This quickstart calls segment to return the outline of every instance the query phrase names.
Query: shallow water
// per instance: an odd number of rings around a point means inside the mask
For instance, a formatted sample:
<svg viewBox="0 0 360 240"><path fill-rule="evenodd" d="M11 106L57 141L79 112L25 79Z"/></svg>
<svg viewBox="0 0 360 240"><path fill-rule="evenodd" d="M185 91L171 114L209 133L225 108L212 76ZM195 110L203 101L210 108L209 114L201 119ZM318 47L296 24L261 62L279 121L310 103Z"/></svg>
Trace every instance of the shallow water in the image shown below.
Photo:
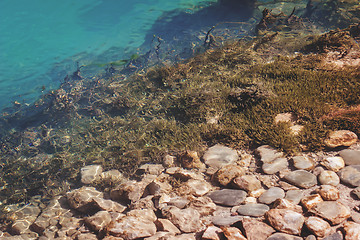
<svg viewBox="0 0 360 240"><path fill-rule="evenodd" d="M101 64L121 59L125 59L137 52L137 48L143 44L146 35L153 24L157 20L166 12L178 9L189 13L196 12L200 4L211 4L216 0L180 0L176 1L160 0L75 0L52 1L42 0L33 1L21 0L1 0L0 6L0 110L11 105L15 101L22 103L30 103L43 93L58 86L67 73L74 71L78 61L83 65L97 63ZM105 54L107 56L99 59L98 55Z"/></svg>

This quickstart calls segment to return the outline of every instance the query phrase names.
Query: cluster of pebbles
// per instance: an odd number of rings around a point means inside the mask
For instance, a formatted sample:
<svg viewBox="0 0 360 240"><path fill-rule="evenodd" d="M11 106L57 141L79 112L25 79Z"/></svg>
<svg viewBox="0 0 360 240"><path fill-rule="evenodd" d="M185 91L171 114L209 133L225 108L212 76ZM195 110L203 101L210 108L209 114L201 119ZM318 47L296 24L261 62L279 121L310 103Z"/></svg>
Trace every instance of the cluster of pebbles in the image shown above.
<svg viewBox="0 0 360 240"><path fill-rule="evenodd" d="M349 131L335 131L325 142L331 151L315 153L304 153L291 157L269 146L261 146L252 154L218 145L209 148L201 158L194 151L187 151L179 157L165 156L162 164L146 164L140 167L137 172L138 180L124 179L118 170L102 171L101 166L93 165L84 167L81 172L81 180L84 186L52 200L48 206L43 206L35 201L12 213L13 222L7 232L0 232L1 239L74 239L83 240L102 239L106 240L135 239L155 240L160 239L244 240L298 240L302 239L311 240L321 239L326 240L360 240L360 146L356 135ZM119 183L102 193L90 185L100 181Z"/></svg>

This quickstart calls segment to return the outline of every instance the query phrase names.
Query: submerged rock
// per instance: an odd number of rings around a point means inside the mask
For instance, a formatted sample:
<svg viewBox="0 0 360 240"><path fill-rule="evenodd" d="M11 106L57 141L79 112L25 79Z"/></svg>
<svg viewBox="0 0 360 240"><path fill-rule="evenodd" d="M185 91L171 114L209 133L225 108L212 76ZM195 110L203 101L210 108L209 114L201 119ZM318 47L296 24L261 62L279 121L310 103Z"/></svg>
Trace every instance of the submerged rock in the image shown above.
<svg viewBox="0 0 360 240"><path fill-rule="evenodd" d="M69 202L69 205L73 208L77 210L85 213L89 211L93 208L93 199L96 198L103 198L103 193L98 191L93 187L82 187L82 188L74 190L66 194L66 196Z"/></svg>
<svg viewBox="0 0 360 240"><path fill-rule="evenodd" d="M89 165L82 168L81 169L81 182L84 184L90 184L97 180L99 180L103 170L101 165Z"/></svg>

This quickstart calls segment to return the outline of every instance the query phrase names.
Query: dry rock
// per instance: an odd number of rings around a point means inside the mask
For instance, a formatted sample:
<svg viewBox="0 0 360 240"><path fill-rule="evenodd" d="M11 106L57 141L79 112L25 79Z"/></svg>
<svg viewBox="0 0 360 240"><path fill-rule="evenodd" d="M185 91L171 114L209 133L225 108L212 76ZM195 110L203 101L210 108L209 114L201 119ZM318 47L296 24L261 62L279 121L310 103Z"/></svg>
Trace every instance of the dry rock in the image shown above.
<svg viewBox="0 0 360 240"><path fill-rule="evenodd" d="M198 211L201 217L203 216L207 216L211 215L215 211L217 207L215 203L208 197L204 196L204 197L195 198L190 202L189 207Z"/></svg>
<svg viewBox="0 0 360 240"><path fill-rule="evenodd" d="M321 164L327 168L327 169L332 171L337 172L343 168L345 167L345 163L342 157L328 157L321 161Z"/></svg>
<svg viewBox="0 0 360 240"><path fill-rule="evenodd" d="M229 226L234 224L242 220L244 218L240 216L215 216L211 218L213 224L217 226Z"/></svg>
<svg viewBox="0 0 360 240"><path fill-rule="evenodd" d="M233 181L236 188L238 188L249 192L257 190L261 188L262 188L261 183L254 175L244 175L242 176L236 177Z"/></svg>
<svg viewBox="0 0 360 240"><path fill-rule="evenodd" d="M342 240L344 239L342 234L341 232L337 232L332 234L331 234L328 236L322 239L323 240Z"/></svg>
<svg viewBox="0 0 360 240"><path fill-rule="evenodd" d="M256 151L260 156L262 162L265 163L270 162L278 158L279 158L283 157L283 153L276 150L277 149L271 148L271 147L267 145L264 145L257 148Z"/></svg>
<svg viewBox="0 0 360 240"><path fill-rule="evenodd" d="M344 224L345 236L345 240L359 240L360 238L360 224L352 222L347 222Z"/></svg>
<svg viewBox="0 0 360 240"><path fill-rule="evenodd" d="M212 187L207 181L191 179L187 181L186 184L189 188L191 193L192 194L197 197L200 197L208 193Z"/></svg>
<svg viewBox="0 0 360 240"><path fill-rule="evenodd" d="M270 226L263 222L256 220L252 218L244 218L242 222L245 233L248 240L266 240L271 234L275 232L275 230Z"/></svg>
<svg viewBox="0 0 360 240"><path fill-rule="evenodd" d="M92 209L93 209L93 199L96 198L103 198L103 193L96 190L95 188L91 187L83 187L79 189L76 189L66 194L66 196L71 207L81 212L85 213Z"/></svg>
<svg viewBox="0 0 360 240"><path fill-rule="evenodd" d="M301 170L310 170L314 168L315 166L315 164L313 160L306 156L295 156L291 159L293 160L294 167Z"/></svg>
<svg viewBox="0 0 360 240"><path fill-rule="evenodd" d="M157 219L155 222L155 223L157 227L158 231L171 232L169 233L179 234L181 233L179 229L171 222L167 219Z"/></svg>
<svg viewBox="0 0 360 240"><path fill-rule="evenodd" d="M295 212L291 210L283 209L270 209L265 215L267 220L268 220L272 227L273 227L279 231L286 233L297 235L301 234L301 230L305 220L302 214Z"/></svg>
<svg viewBox="0 0 360 240"><path fill-rule="evenodd" d="M340 193L338 189L333 186L329 185L322 185L319 191L318 191L322 198L327 201L335 201L340 198Z"/></svg>
<svg viewBox="0 0 360 240"><path fill-rule="evenodd" d="M183 181L188 181L189 179L204 180L204 176L202 174L189 170L177 167L174 167L166 169L166 173L173 176L174 177L182 180Z"/></svg>
<svg viewBox="0 0 360 240"><path fill-rule="evenodd" d="M85 218L85 222L94 230L96 231L100 231L107 227L110 223L112 219L111 220L111 215L109 212L105 211L99 211L94 215L90 217Z"/></svg>
<svg viewBox="0 0 360 240"><path fill-rule="evenodd" d="M290 190L286 192L285 199L286 199L294 203L294 204L298 204L303 197L303 195L304 195L302 190Z"/></svg>
<svg viewBox="0 0 360 240"><path fill-rule="evenodd" d="M267 190L259 197L258 201L261 203L270 204L277 200L285 197L285 193L284 190L278 187L273 187Z"/></svg>
<svg viewBox="0 0 360 240"><path fill-rule="evenodd" d="M234 178L241 176L245 174L245 170L244 168L237 165L228 165L221 167L213 176L213 180L219 183L220 185L225 186L229 184Z"/></svg>
<svg viewBox="0 0 360 240"><path fill-rule="evenodd" d="M360 186L358 187L353 190L352 189L352 194L354 194L359 200L360 198Z"/></svg>
<svg viewBox="0 0 360 240"><path fill-rule="evenodd" d="M348 218L349 218L351 214L349 208L346 206L340 203L332 201L324 201L315 205L310 211L311 212L329 221L334 225L338 224L344 221Z"/></svg>
<svg viewBox="0 0 360 240"><path fill-rule="evenodd" d="M360 151L356 150L348 149L346 149L339 152L340 157L342 157L343 158L346 165L360 165Z"/></svg>
<svg viewBox="0 0 360 240"><path fill-rule="evenodd" d="M358 138L356 134L348 130L339 130L337 131L331 132L324 142L327 147L334 148L341 146L350 146L357 142Z"/></svg>
<svg viewBox="0 0 360 240"><path fill-rule="evenodd" d="M273 160L272 161L264 162L262 166L262 170L267 174L274 174L287 168L288 166L288 160L285 158L277 158Z"/></svg>
<svg viewBox="0 0 360 240"><path fill-rule="evenodd" d="M250 204L240 205L237 209L237 211L240 215L257 217L262 216L270 209L267 205L254 203L255 204Z"/></svg>
<svg viewBox="0 0 360 240"><path fill-rule="evenodd" d="M276 233L272 235L266 240L303 240L303 238L296 236L291 235L283 233Z"/></svg>
<svg viewBox="0 0 360 240"><path fill-rule="evenodd" d="M310 231L314 233L317 237L324 237L329 233L330 229L330 224L324 220L320 218L311 216L312 217L307 218L305 222L305 224Z"/></svg>
<svg viewBox="0 0 360 240"><path fill-rule="evenodd" d="M303 170L296 170L286 175L285 178L286 180L295 185L302 188L309 188L317 184L317 180L315 175L307 171Z"/></svg>
<svg viewBox="0 0 360 240"><path fill-rule="evenodd" d="M82 233L77 236L77 240L98 240L97 236L95 234L89 233Z"/></svg>
<svg viewBox="0 0 360 240"><path fill-rule="evenodd" d="M285 209L292 210L296 212L302 213L302 207L298 205L297 205L290 201L286 199L278 199L274 202L273 206L274 208L279 209Z"/></svg>
<svg viewBox="0 0 360 240"><path fill-rule="evenodd" d="M246 198L247 194L246 192L242 190L226 189L221 189L223 190L219 190L212 192L208 195L214 203L225 206L234 206L239 205L244 202L245 198Z"/></svg>
<svg viewBox="0 0 360 240"><path fill-rule="evenodd" d="M96 180L100 179L101 174L103 170L101 165L89 165L82 168L81 169L81 182L84 184L90 184Z"/></svg>
<svg viewBox="0 0 360 240"><path fill-rule="evenodd" d="M360 171L359 171L355 168L351 166L347 166L338 172L339 178L340 176L341 181L345 183L355 187L360 186Z"/></svg>
<svg viewBox="0 0 360 240"><path fill-rule="evenodd" d="M323 171L319 174L318 179L321 185L329 185L336 186L340 183L340 179L338 175L333 171Z"/></svg>
<svg viewBox="0 0 360 240"><path fill-rule="evenodd" d="M221 168L221 167L226 165L235 163L237 161L239 157L237 151L219 144L209 148L205 153L203 157L204 160L206 165L217 168Z"/></svg>
<svg viewBox="0 0 360 240"><path fill-rule="evenodd" d="M205 168L205 164L202 162L201 162L197 152L195 151L191 151L187 150L180 156L179 160L182 167L185 168L191 169L192 168L203 169Z"/></svg>
<svg viewBox="0 0 360 240"><path fill-rule="evenodd" d="M220 234L224 232L219 228L215 226L209 226L204 232L202 236L202 240L220 240L221 238Z"/></svg>
<svg viewBox="0 0 360 240"><path fill-rule="evenodd" d="M199 212L196 210L191 208L181 209L174 207L169 207L162 210L163 216L167 218L169 220L177 227L183 232L187 233L194 232L198 231L201 227L200 216Z"/></svg>
<svg viewBox="0 0 360 240"><path fill-rule="evenodd" d="M308 210L312 209L313 207L319 203L323 202L323 200L320 195L321 194L312 194L314 195L310 195L303 198L301 200L302 205Z"/></svg>
<svg viewBox="0 0 360 240"><path fill-rule="evenodd" d="M161 231L159 231L154 234L154 235L150 237L144 238L144 240L170 240L175 238L175 234L173 233Z"/></svg>
<svg viewBox="0 0 360 240"><path fill-rule="evenodd" d="M242 233L238 228L232 227L223 227L222 229L224 234L227 239L228 240L246 240L246 239L242 234Z"/></svg>
<svg viewBox="0 0 360 240"><path fill-rule="evenodd" d="M137 169L136 173L140 175L142 174L159 175L164 171L164 166L163 168L162 164L143 164Z"/></svg>

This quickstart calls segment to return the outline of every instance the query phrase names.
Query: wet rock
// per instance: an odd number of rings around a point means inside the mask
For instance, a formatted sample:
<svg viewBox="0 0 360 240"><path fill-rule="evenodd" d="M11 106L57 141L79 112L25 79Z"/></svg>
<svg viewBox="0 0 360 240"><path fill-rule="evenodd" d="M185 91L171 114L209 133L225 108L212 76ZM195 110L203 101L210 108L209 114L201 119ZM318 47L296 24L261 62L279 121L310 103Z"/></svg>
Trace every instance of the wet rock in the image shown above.
<svg viewBox="0 0 360 240"><path fill-rule="evenodd" d="M197 152L195 151L186 150L179 158L179 161L182 167L184 168L193 169L191 168L203 169L205 168L205 164L202 162L201 162Z"/></svg>
<svg viewBox="0 0 360 240"><path fill-rule="evenodd" d="M179 234L181 233L179 229L171 222L167 219L157 219L155 222L156 228L157 226L158 231L171 232L169 233Z"/></svg>
<svg viewBox="0 0 360 240"><path fill-rule="evenodd" d="M262 166L262 169L264 173L269 174L274 174L278 172L287 168L288 166L288 160L285 158L277 158L273 160L268 162L264 162Z"/></svg>
<svg viewBox="0 0 360 240"><path fill-rule="evenodd" d="M357 142L358 138L356 134L348 130L340 130L332 132L331 132L324 142L327 147L334 148L341 146L350 146L355 143Z"/></svg>
<svg viewBox="0 0 360 240"><path fill-rule="evenodd" d="M92 201L95 207L96 206L98 209L110 212L117 212L121 213L126 210L126 207L118 203L111 200L106 200L102 198L94 197Z"/></svg>
<svg viewBox="0 0 360 240"><path fill-rule="evenodd" d="M123 176L118 170L114 169L112 170L111 170L103 172L102 173L100 176L101 181L104 181L113 183L117 183L121 182L124 178Z"/></svg>
<svg viewBox="0 0 360 240"><path fill-rule="evenodd" d="M309 170L313 169L315 165L314 161L309 158L310 157L304 156L295 156L291 159L293 160L294 167L301 170Z"/></svg>
<svg viewBox="0 0 360 240"><path fill-rule="evenodd" d="M323 200L320 195L321 194L312 194L314 195L310 195L305 197L301 199L301 204L308 210L312 209L313 207L319 203L323 202Z"/></svg>
<svg viewBox="0 0 360 240"><path fill-rule="evenodd" d="M16 219L12 225L11 226L11 231L16 234L18 235L26 233L31 225L37 218L40 213L40 209L38 206L32 205L28 205L21 208L14 213L15 219Z"/></svg>
<svg viewBox="0 0 360 240"><path fill-rule="evenodd" d="M355 187L360 186L360 171L359 171L355 168L351 166L347 166L338 172L339 178L340 176L341 181L345 183Z"/></svg>
<svg viewBox="0 0 360 240"><path fill-rule="evenodd" d="M240 205L237 209L237 211L240 215L257 217L262 216L270 209L267 205L263 204L258 204L254 203L254 204L249 203L251 204Z"/></svg>
<svg viewBox="0 0 360 240"><path fill-rule="evenodd" d="M327 169L332 171L337 172L343 168L345 167L345 163L342 157L328 157L321 161L321 164L327 168Z"/></svg>
<svg viewBox="0 0 360 240"><path fill-rule="evenodd" d="M69 204L71 207L81 212L85 213L93 209L93 199L96 198L103 198L103 193L98 191L93 187L83 187L79 189L76 189L66 194Z"/></svg>
<svg viewBox="0 0 360 240"><path fill-rule="evenodd" d="M266 240L302 240L303 238L287 234L283 233L276 233L272 235Z"/></svg>
<svg viewBox="0 0 360 240"><path fill-rule="evenodd" d="M85 221L91 228L92 229L96 231L100 231L106 228L110 223L112 219L111 220L111 215L109 212L105 211L100 211L95 214L95 215L85 218Z"/></svg>
<svg viewBox="0 0 360 240"><path fill-rule="evenodd" d="M200 197L192 200L189 205L189 207L198 211L201 217L203 216L207 216L211 215L215 211L217 207L215 203L208 197L204 196L205 197Z"/></svg>
<svg viewBox="0 0 360 240"><path fill-rule="evenodd" d="M169 207L162 210L163 216L167 218L169 220L177 227L183 232L187 233L194 232L198 231L201 228L200 215L198 211L194 209L188 208L184 209L180 209L175 207Z"/></svg>
<svg viewBox="0 0 360 240"><path fill-rule="evenodd" d="M200 180L191 179L187 181L186 184L189 188L192 194L195 196L199 197L204 195L208 193L212 187L208 182Z"/></svg>
<svg viewBox="0 0 360 240"><path fill-rule="evenodd" d="M304 170L296 170L286 175L285 178L286 180L295 185L302 188L309 188L317 184L317 180L315 175L311 173Z"/></svg>
<svg viewBox="0 0 360 240"><path fill-rule="evenodd" d="M136 173L139 175L143 174L160 175L164 170L164 166L163 168L162 164L143 164L137 169Z"/></svg>
<svg viewBox="0 0 360 240"><path fill-rule="evenodd" d="M340 198L340 193L338 189L333 186L329 185L322 185L319 191L318 191L322 198L326 201L335 201Z"/></svg>
<svg viewBox="0 0 360 240"><path fill-rule="evenodd" d="M221 168L221 167L226 165L235 163L237 161L239 157L237 151L219 144L209 148L205 153L203 157L204 160L206 165L217 168Z"/></svg>
<svg viewBox="0 0 360 240"><path fill-rule="evenodd" d="M306 218L305 224L310 231L314 233L317 237L325 237L329 232L330 228L330 224L324 220L320 218L311 216L307 220Z"/></svg>
<svg viewBox="0 0 360 240"><path fill-rule="evenodd" d="M302 190L290 190L286 192L285 199L286 199L294 203L294 204L298 204L303 197L303 195L304 195Z"/></svg>
<svg viewBox="0 0 360 240"><path fill-rule="evenodd" d="M252 218L244 218L242 222L245 233L248 240L266 240L271 234L275 232L275 230L270 226L263 222L256 220Z"/></svg>
<svg viewBox="0 0 360 240"><path fill-rule="evenodd" d="M265 215L266 219L268 220L272 227L273 227L279 231L286 233L297 235L301 233L301 230L305 220L302 214L295 212L291 210L283 209L270 209Z"/></svg>
<svg viewBox="0 0 360 240"><path fill-rule="evenodd" d="M344 224L345 236L345 240L351 240L360 239L360 224L359 224L352 222L347 222Z"/></svg>
<svg viewBox="0 0 360 240"><path fill-rule="evenodd" d="M319 174L318 179L320 183L320 184L325 185L329 185L336 186L340 183L340 179L338 175L335 172L331 171L323 171Z"/></svg>
<svg viewBox="0 0 360 240"><path fill-rule="evenodd" d="M234 178L241 176L245 174L245 169L237 165L228 165L221 167L213 176L213 180L217 182L221 185L225 186L229 184Z"/></svg>
<svg viewBox="0 0 360 240"><path fill-rule="evenodd" d="M96 180L100 179L101 174L103 170L101 165L91 165L81 168L81 182L84 184L90 184Z"/></svg>
<svg viewBox="0 0 360 240"><path fill-rule="evenodd" d="M214 225L219 226L229 226L234 224L242 220L244 218L240 216L213 216L211 220Z"/></svg>
<svg viewBox="0 0 360 240"><path fill-rule="evenodd" d="M129 203L130 202L135 202L139 200L143 194L146 186L145 184L141 182L132 181L128 181L121 184L110 192L110 196L112 200L117 201Z"/></svg>
<svg viewBox="0 0 360 240"><path fill-rule="evenodd" d="M343 236L341 232L337 232L335 233L334 233L322 239L323 240L343 240Z"/></svg>
<svg viewBox="0 0 360 240"><path fill-rule="evenodd" d="M254 175L245 175L237 177L233 180L235 187L246 191L254 191L259 189L262 188L261 183Z"/></svg>
<svg viewBox="0 0 360 240"><path fill-rule="evenodd" d="M220 234L224 232L219 228L215 226L209 226L204 232L201 239L204 240L218 240L222 239L220 238Z"/></svg>
<svg viewBox="0 0 360 240"><path fill-rule="evenodd" d="M360 165L360 151L356 150L346 149L339 152L340 157L342 157L343 158L346 165Z"/></svg>
<svg viewBox="0 0 360 240"><path fill-rule="evenodd" d="M224 189L222 190L218 190L213 192L208 195L208 197L210 197L214 203L225 206L234 206L239 205L244 202L245 198L246 198L247 194L245 191L241 190L228 189Z"/></svg>
<svg viewBox="0 0 360 240"><path fill-rule="evenodd" d="M353 194L359 199L360 199L360 186L358 187L353 190L352 191Z"/></svg>
<svg viewBox="0 0 360 240"><path fill-rule="evenodd" d="M226 227L222 228L222 229L225 236L228 240L246 240L246 239L242 234L242 233L238 228L232 227Z"/></svg>
<svg viewBox="0 0 360 240"><path fill-rule="evenodd" d="M275 149L274 149L267 145L264 145L257 148L256 151L260 156L261 157L261 161L264 163L270 162L278 158L284 157L282 152L279 152Z"/></svg>
<svg viewBox="0 0 360 240"><path fill-rule="evenodd" d="M267 190L259 197L258 201L261 203L270 204L274 202L276 200L280 198L284 198L285 196L285 191L278 187L273 187Z"/></svg>
<svg viewBox="0 0 360 240"><path fill-rule="evenodd" d="M315 205L310 211L311 212L329 221L334 225L338 224L344 221L348 218L349 218L351 214L349 208L342 204L337 202L331 201L324 201Z"/></svg>

